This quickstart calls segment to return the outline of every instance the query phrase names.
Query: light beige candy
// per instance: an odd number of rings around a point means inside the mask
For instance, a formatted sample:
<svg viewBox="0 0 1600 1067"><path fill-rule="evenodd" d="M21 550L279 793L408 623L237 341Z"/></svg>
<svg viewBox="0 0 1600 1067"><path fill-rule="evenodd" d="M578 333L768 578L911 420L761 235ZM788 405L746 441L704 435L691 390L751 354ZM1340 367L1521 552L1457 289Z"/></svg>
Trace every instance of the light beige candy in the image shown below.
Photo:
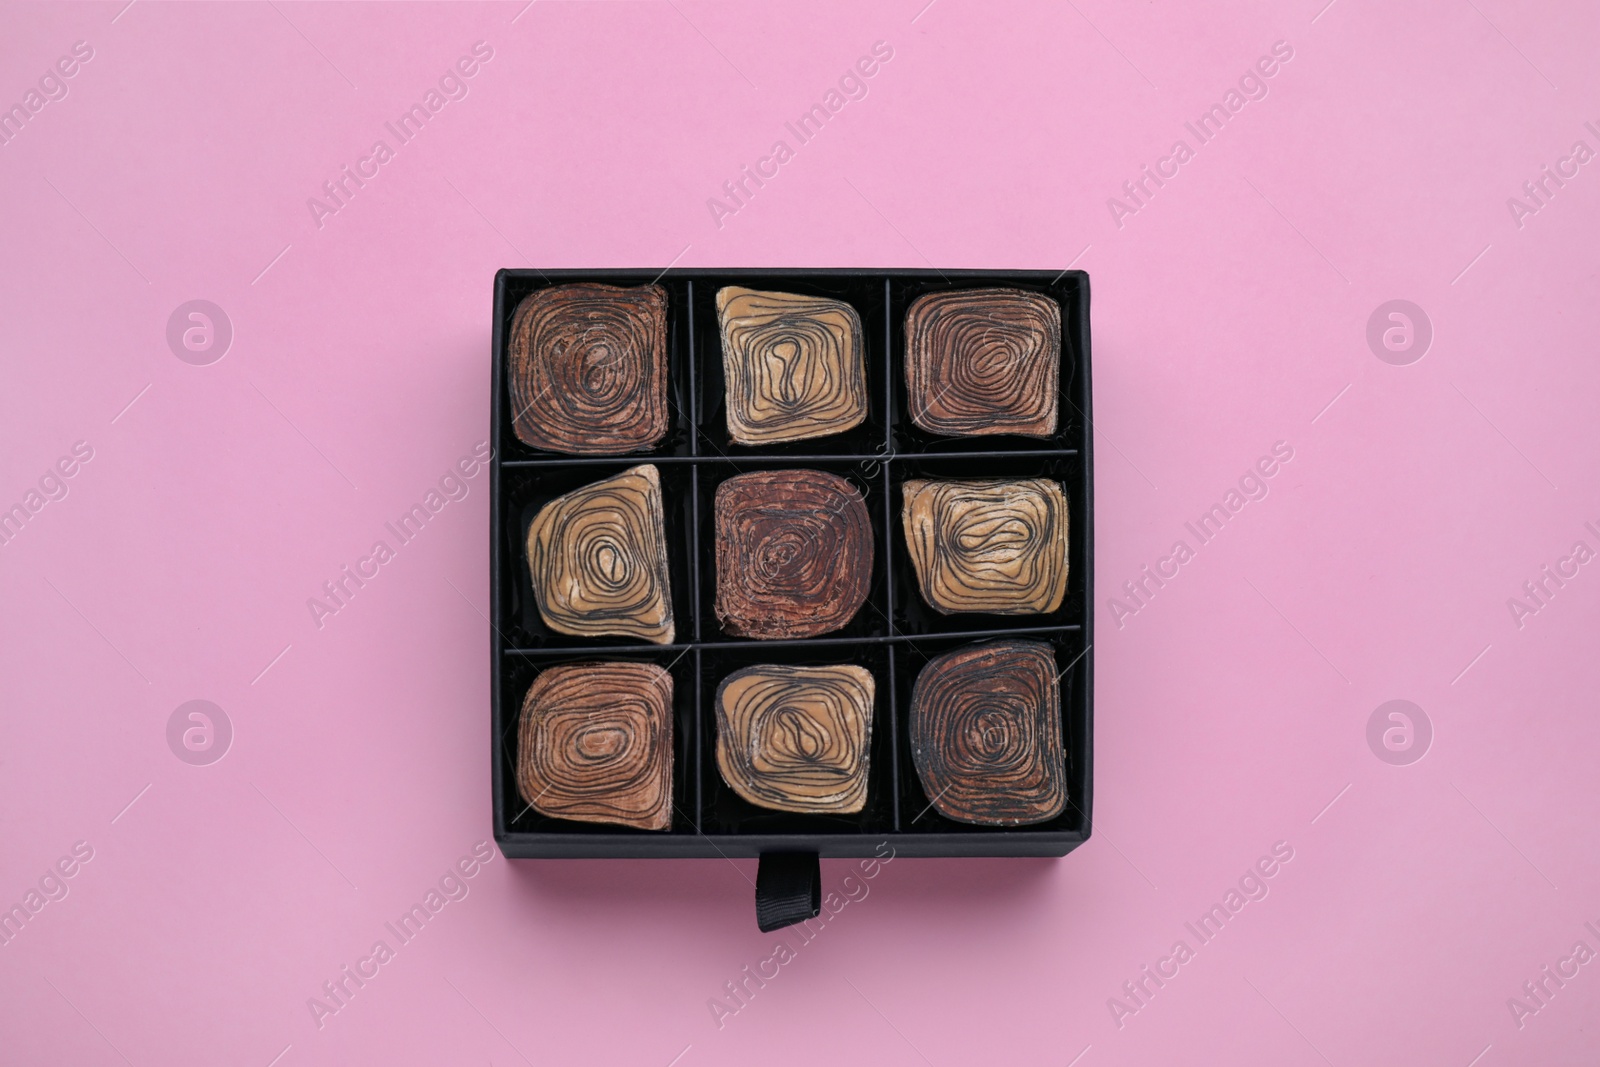
<svg viewBox="0 0 1600 1067"><path fill-rule="evenodd" d="M716 700L718 768L725 782L746 801L765 808L811 814L847 814L861 811L866 801L875 682L869 671L854 665L815 667L760 665L737 670L719 685Z"/></svg>
<svg viewBox="0 0 1600 1067"><path fill-rule="evenodd" d="M657 467L646 464L580 488L548 503L536 516L528 532L527 552L536 604L543 622L559 633L582 636L618 635L669 645L675 634L668 576L661 487Z"/></svg>
<svg viewBox="0 0 1600 1067"><path fill-rule="evenodd" d="M839 300L725 286L718 291L716 300L722 341L727 422L730 437L740 445L761 445L833 435L854 428L865 420L868 409L861 319L853 307Z"/></svg>
<svg viewBox="0 0 1600 1067"><path fill-rule="evenodd" d="M1062 484L1046 479L949 481L909 480L904 483L902 516L905 535L924 601L942 613L1046 614L1058 610L1065 596L1068 569L1068 509Z"/></svg>

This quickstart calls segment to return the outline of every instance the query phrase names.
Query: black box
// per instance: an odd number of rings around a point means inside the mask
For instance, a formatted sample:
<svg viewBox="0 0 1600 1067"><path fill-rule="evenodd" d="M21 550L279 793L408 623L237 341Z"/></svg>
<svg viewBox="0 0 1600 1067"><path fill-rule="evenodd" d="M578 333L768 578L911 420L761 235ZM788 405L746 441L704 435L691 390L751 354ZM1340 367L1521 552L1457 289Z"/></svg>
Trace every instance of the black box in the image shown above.
<svg viewBox="0 0 1600 1067"><path fill-rule="evenodd" d="M764 853L813 853L831 857L867 857L885 840L903 857L1061 856L1089 838L1092 793L1093 485L1088 274L1083 272L999 271L751 269L715 270L505 270L494 279L491 505L492 784L495 840L507 858L757 857ZM1002 830L952 822L933 810L912 764L906 721L914 679L927 659L982 638L1024 636L1052 643L1059 666L1069 805L1057 819L1033 826ZM670 431L658 449L618 456L578 457L532 449L514 436L508 391L506 339L518 302L537 289L576 280L631 286L660 283L668 293ZM819 638L758 642L725 635L712 614L714 581L710 518L714 487L733 473L792 465L835 472L858 485L876 526L875 571L867 602L846 629ZM514 762L521 704L534 675L548 666L598 658L647 661L666 667L674 678L674 821L669 831L649 832L548 818L530 809L518 794ZM1058 431L1048 440L1003 436L937 439L905 418L904 319L910 302L926 292L996 286L1034 291L1057 299L1063 312ZM759 662L864 664L877 679L868 799L862 813L846 816L796 815L752 807L722 782L716 764L714 694L719 681L737 668ZM938 614L921 602L900 526L900 486L906 477L1050 476L1066 484L1070 521L1068 590L1060 611L1019 626L1014 616ZM662 476L677 643L663 647L619 638L575 638L549 631L535 611L524 546L526 530L539 506L556 496L641 463L656 463ZM866 422L845 434L757 449L732 444L727 434L715 293L725 284L841 298L862 316L871 410Z"/></svg>

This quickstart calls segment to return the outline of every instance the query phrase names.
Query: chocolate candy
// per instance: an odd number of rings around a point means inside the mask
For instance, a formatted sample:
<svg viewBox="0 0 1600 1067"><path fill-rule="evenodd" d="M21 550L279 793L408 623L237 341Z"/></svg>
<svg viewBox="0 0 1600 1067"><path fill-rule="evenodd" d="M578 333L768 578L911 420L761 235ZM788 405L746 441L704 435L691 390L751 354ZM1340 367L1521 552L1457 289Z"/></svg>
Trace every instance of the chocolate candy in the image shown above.
<svg viewBox="0 0 1600 1067"><path fill-rule="evenodd" d="M572 454L612 454L648 450L658 445L668 432L666 293L659 285L629 288L579 282L538 290L524 299L515 311L508 340L510 401L515 431L520 441L537 448Z"/></svg>
<svg viewBox="0 0 1600 1067"><path fill-rule="evenodd" d="M1052 299L1026 291L997 288L930 293L915 300L907 311L905 370L910 415L917 426L933 434L955 436L1006 434L1045 438L1056 432L1058 416L1058 388L1061 347L1060 306Z"/></svg>
<svg viewBox="0 0 1600 1067"><path fill-rule="evenodd" d="M644 830L666 830L672 822L673 682L669 674L656 664L631 662L592 662L553 666L539 674L527 694L522 708L516 782L523 798L535 811L557 818L622 825Z"/></svg>
<svg viewBox="0 0 1600 1067"><path fill-rule="evenodd" d="M760 639L787 639L809 637L839 629L852 619L865 599L871 579L874 550L870 518L859 490L838 475L811 470L777 470L736 475L717 487L714 504L717 577L715 612L726 633Z"/></svg>
<svg viewBox="0 0 1600 1067"><path fill-rule="evenodd" d="M728 433L740 445L762 445L827 436L851 429L864 421L868 408L861 319L853 307L841 301L802 295L759 291L730 286L719 289L716 299L722 339Z"/></svg>
<svg viewBox="0 0 1600 1067"><path fill-rule="evenodd" d="M921 670L912 692L910 736L914 764L928 800L945 818L970 824L1012 826L1048 821L1063 812L1067 799L1057 666L1049 644L1024 640L1001 640L969 646L934 658Z"/></svg>
<svg viewBox="0 0 1600 1067"><path fill-rule="evenodd" d="M545 624L559 633L582 636L619 635L670 645L675 633L667 567L661 487L657 467L643 464L553 500L537 514L528 531L527 548L531 579L538 611Z"/></svg>
<svg viewBox="0 0 1600 1067"><path fill-rule="evenodd" d="M912 480L904 482L902 516L905 535L924 601L941 613L1045 614L1058 610L1065 595L1068 567L1068 510L1062 484L1046 479L951 481Z"/></svg>
<svg viewBox="0 0 1600 1067"><path fill-rule="evenodd" d="M716 697L718 768L725 782L742 798L761 807L798 813L841 814L860 812L866 801L869 770L869 756L875 683L869 671L853 665L817 667L762 665L738 670L719 685Z"/></svg>

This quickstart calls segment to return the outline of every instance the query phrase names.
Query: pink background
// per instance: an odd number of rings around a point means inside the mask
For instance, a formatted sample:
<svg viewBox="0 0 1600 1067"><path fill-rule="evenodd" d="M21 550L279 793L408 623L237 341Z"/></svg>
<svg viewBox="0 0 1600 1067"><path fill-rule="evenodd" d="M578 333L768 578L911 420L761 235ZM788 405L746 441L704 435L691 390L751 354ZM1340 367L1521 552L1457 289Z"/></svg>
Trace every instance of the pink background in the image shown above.
<svg viewBox="0 0 1600 1067"><path fill-rule="evenodd" d="M94 55L0 152L0 507L18 503L78 440L94 455L0 552L0 906L18 903L79 840L94 856L0 951L0 1059L9 1064L997 1063L1554 1064L1592 1062L1600 965L1586 965L1520 1026L1506 1002L1600 927L1596 711L1600 568L1585 566L1519 627L1507 601L1600 526L1596 270L1600 164L1589 163L1520 221L1506 202L1600 127L1599 8L1518 0L1248 4L831 4L165 5L0 8L0 105L16 103L80 40ZM319 630L305 603L487 434L491 274L499 267L682 264L1086 268L1092 276L1098 460L1097 829L1064 861L896 861L720 1029L707 1004L778 940L754 929L750 862L493 862L319 1029L306 1003L490 832L486 476ZM894 52L855 100L720 229L705 204L878 41ZM1295 454L1255 500L1119 630L1109 601L1280 440ZM319 229L306 200L358 159L478 40L493 52L454 100ZM1278 841L1294 850L1268 887L1119 1027L1107 1002L1170 946ZM1279 40L1294 52L1220 134L1119 226L1106 202L1159 158ZM164 332L174 308L199 297L223 307L235 336L221 361L198 367L176 359ZM168 750L167 718L191 698L219 704L235 729L225 759L191 767ZM1420 705L1435 730L1425 759L1394 767L1367 746L1368 716L1397 697ZM1435 337L1421 361L1395 367L1368 349L1368 316L1397 297L1424 308ZM849 867L823 864L832 891Z"/></svg>

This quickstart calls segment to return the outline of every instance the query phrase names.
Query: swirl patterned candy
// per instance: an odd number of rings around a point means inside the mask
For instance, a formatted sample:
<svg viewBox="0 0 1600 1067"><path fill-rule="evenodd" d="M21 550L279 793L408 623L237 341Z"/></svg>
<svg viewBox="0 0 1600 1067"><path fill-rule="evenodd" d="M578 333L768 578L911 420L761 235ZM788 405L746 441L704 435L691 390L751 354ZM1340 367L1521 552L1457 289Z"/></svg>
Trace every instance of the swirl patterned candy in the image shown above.
<svg viewBox="0 0 1600 1067"><path fill-rule="evenodd" d="M875 681L869 672L858 666L807 667L764 665L737 670L719 685L716 698L718 767L724 780L741 798L761 807L798 813L841 814L860 812L866 801Z"/></svg>
<svg viewBox="0 0 1600 1067"><path fill-rule="evenodd" d="M508 345L510 401L517 438L532 447L572 454L607 454L647 450L657 445L668 431L666 293L659 285L628 288L579 282L540 289L522 300L513 318Z"/></svg>
<svg viewBox="0 0 1600 1067"><path fill-rule="evenodd" d="M1061 336L1060 306L1053 299L1026 291L995 288L929 293L913 301L907 313L905 370L910 414L916 425L932 434L959 436L1002 434L1048 437L1057 431Z"/></svg>
<svg viewBox="0 0 1600 1067"><path fill-rule="evenodd" d="M946 818L970 824L1014 826L1048 821L1063 812L1067 800L1058 679L1054 655L1047 643L1019 640L1002 640L970 646L934 658L920 671L912 694L910 736L914 764L929 802Z"/></svg>
<svg viewBox="0 0 1600 1067"><path fill-rule="evenodd" d="M1068 510L1062 484L1046 479L938 481L909 480L904 483L902 516L905 535L924 601L941 613L1046 614L1058 610L1065 596L1068 568Z"/></svg>
<svg viewBox="0 0 1600 1067"><path fill-rule="evenodd" d="M833 435L850 429L865 421L868 405L863 356L863 331L859 314L846 302L809 296L726 287L719 290L716 299L722 339L728 429L731 438L740 445L761 445Z"/></svg>
<svg viewBox="0 0 1600 1067"><path fill-rule="evenodd" d="M804 638L838 629L852 620L866 598L873 568L874 550L871 523L863 498L854 485L837 475L811 470L777 470L738 475L724 481L715 491L714 512L717 576L715 612L725 631L735 635L763 639Z"/></svg>
<svg viewBox="0 0 1600 1067"><path fill-rule="evenodd" d="M582 636L619 635L670 645L675 634L667 567L661 487L657 467L646 464L583 487L548 503L535 517L528 531L527 551L536 605L545 624L559 633Z"/></svg>
<svg viewBox="0 0 1600 1067"><path fill-rule="evenodd" d="M672 821L673 687L672 676L655 664L629 662L599 662L554 666L540 673L523 701L516 782L524 800L543 815L580 821L618 824L644 830L666 830Z"/></svg>

